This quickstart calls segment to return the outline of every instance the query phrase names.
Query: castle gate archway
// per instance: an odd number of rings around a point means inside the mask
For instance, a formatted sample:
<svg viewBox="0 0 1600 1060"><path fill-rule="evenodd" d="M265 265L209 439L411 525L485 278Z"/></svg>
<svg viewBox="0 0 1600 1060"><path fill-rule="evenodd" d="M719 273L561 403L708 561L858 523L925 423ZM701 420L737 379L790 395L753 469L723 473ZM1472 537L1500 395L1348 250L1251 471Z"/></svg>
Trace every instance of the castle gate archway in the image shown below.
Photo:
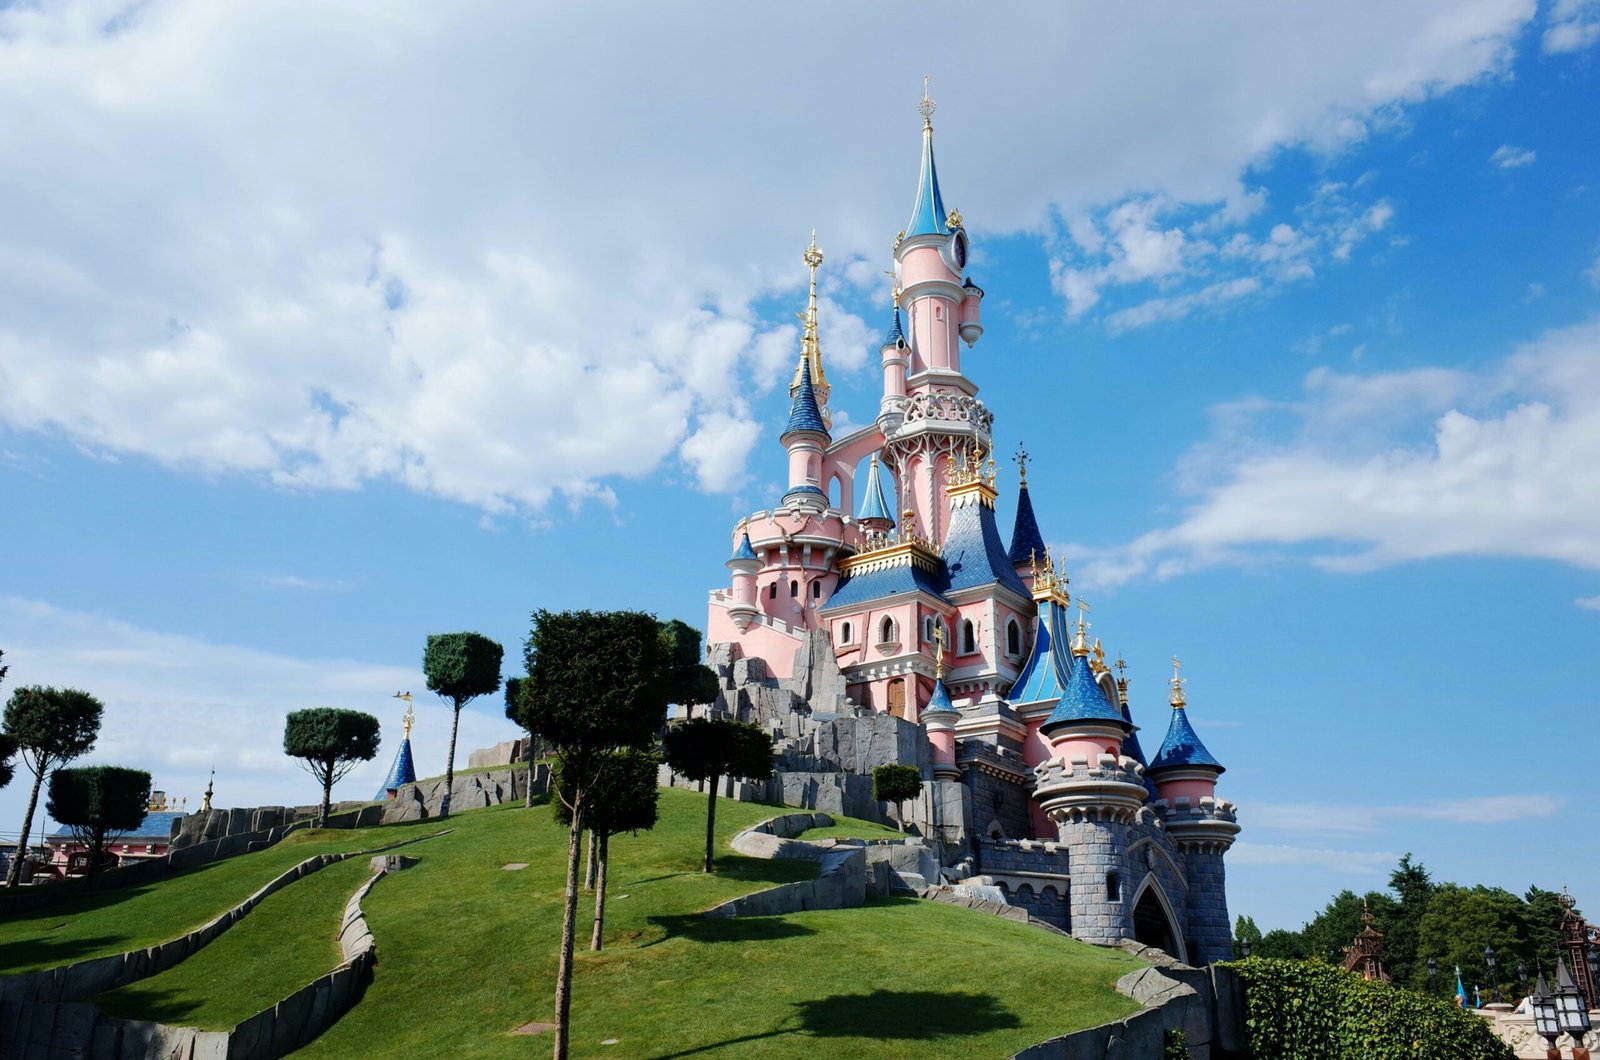
<svg viewBox="0 0 1600 1060"><path fill-rule="evenodd" d="M1133 915L1134 937L1137 942L1159 948L1180 961L1185 959L1178 932L1167 908L1158 895L1157 887L1145 885L1135 905Z"/></svg>

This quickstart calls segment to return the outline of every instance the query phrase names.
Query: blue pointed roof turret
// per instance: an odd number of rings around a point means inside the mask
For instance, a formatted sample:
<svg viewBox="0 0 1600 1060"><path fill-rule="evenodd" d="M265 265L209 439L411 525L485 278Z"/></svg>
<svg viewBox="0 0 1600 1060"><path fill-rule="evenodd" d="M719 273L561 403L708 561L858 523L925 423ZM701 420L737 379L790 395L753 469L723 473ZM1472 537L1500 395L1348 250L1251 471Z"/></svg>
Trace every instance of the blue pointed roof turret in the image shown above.
<svg viewBox="0 0 1600 1060"><path fill-rule="evenodd" d="M410 740L408 735L402 742L390 770L378 792L374 795L374 800L383 800L393 791L406 784L415 783L416 779Z"/></svg>
<svg viewBox="0 0 1600 1060"><path fill-rule="evenodd" d="M1158 752L1148 768L1154 774L1167 769L1189 767L1199 767L1213 769L1219 774L1225 771L1224 767L1206 748L1188 720L1181 685L1176 684L1172 701L1172 716L1166 736Z"/></svg>
<svg viewBox="0 0 1600 1060"><path fill-rule="evenodd" d="M896 346L904 343L904 335L899 307L897 303L893 311L892 322L884 341L883 346Z"/></svg>
<svg viewBox="0 0 1600 1060"><path fill-rule="evenodd" d="M864 486L862 503L856 517L858 522L863 523L874 520L893 526L895 522L883 486L876 454L871 457L867 479Z"/></svg>
<svg viewBox="0 0 1600 1060"><path fill-rule="evenodd" d="M948 216L943 204L937 178L933 149L931 117L932 107L931 100L923 100L924 116L923 139L917 196L911 218L907 225L904 233L907 238L923 235L942 235L946 233L946 220Z"/></svg>
<svg viewBox="0 0 1600 1060"><path fill-rule="evenodd" d="M1048 555L1038 526L1028 489L1026 477L1026 465L1029 455L1020 444L1015 459L1019 466L1019 487L1013 532L1007 556L1014 567L1018 567L1036 562L1038 558Z"/></svg>
<svg viewBox="0 0 1600 1060"><path fill-rule="evenodd" d="M735 560L759 560L752 547L748 532L741 534L740 541L730 559Z"/></svg>
<svg viewBox="0 0 1600 1060"><path fill-rule="evenodd" d="M953 704L943 683L941 678L937 678L928 703L921 712L924 717L931 714L944 714L959 715L959 711Z"/></svg>
<svg viewBox="0 0 1600 1060"><path fill-rule="evenodd" d="M1035 631L1029 657L1006 698L1013 704L1059 701L1073 668L1067 648L1069 642L1062 608L1051 598L1047 597L1038 601Z"/></svg>
<svg viewBox="0 0 1600 1060"><path fill-rule="evenodd" d="M799 384L793 396L790 413L784 436L798 432L813 432L827 437L828 433L820 411L812 383L809 361L802 357Z"/></svg>
<svg viewBox="0 0 1600 1060"><path fill-rule="evenodd" d="M1079 722L1109 722L1128 732L1132 727L1119 707L1111 703L1091 667L1084 638L1085 624L1080 617L1077 640L1073 648L1072 669L1056 707L1040 727L1040 731L1047 736L1054 731Z"/></svg>

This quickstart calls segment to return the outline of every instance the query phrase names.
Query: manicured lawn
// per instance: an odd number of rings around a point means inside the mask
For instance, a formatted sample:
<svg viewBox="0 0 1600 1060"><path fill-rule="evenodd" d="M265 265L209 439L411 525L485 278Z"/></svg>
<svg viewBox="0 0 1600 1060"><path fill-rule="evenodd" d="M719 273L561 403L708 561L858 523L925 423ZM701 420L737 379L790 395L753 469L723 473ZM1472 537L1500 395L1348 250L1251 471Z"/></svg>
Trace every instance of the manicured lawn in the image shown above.
<svg viewBox="0 0 1600 1060"><path fill-rule="evenodd" d="M580 953L575 983L574 1056L1000 1057L1055 1034L1126 1015L1136 1008L1111 987L1137 960L973 911L908 899L879 900L859 909L720 921L705 921L697 912L739 893L812 875L813 863L754 860L724 852L711 876L699 872L705 800L694 792L663 790L661 822L653 832L614 838L605 951ZM500 1057L542 1055L551 1039L508 1034L525 1023L551 1020L566 836L546 807L509 806L455 815L451 833L407 848L421 863L379 882L363 903L378 944L376 975L363 1000L302 1055ZM266 1006L335 964L339 911L368 871L363 859L326 868L286 888L201 953L163 975L97 999L119 1015L223 1028ZM22 930L0 924L0 937L25 951L27 938L55 937L52 945L111 950L171 936L237 900L284 866L330 845L358 848L438 829L432 821L351 833L325 833L184 875L123 898ZM723 851L734 832L781 810L718 800L718 832ZM587 940L592 897L580 902L580 946ZM840 821L847 834L875 834L866 822Z"/></svg>
<svg viewBox="0 0 1600 1060"><path fill-rule="evenodd" d="M888 839L902 839L908 837L893 827L854 818L835 817L836 824L830 827L809 829L797 838L811 841L832 838Z"/></svg>
<svg viewBox="0 0 1600 1060"><path fill-rule="evenodd" d="M0 974L17 974L152 945L181 935L229 908L280 873L312 854L372 848L440 830L438 821L422 821L386 827L360 830L299 831L269 849L186 871L158 883L107 891L28 913L0 922Z"/></svg>

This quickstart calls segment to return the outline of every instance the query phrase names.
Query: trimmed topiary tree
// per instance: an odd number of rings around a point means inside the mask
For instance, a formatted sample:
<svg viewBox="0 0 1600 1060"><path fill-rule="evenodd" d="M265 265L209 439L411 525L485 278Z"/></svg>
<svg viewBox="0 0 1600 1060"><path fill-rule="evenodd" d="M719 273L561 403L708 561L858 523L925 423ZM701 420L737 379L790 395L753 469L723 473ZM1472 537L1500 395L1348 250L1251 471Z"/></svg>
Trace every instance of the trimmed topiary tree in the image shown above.
<svg viewBox="0 0 1600 1060"><path fill-rule="evenodd" d="M700 705L712 702L718 697L719 687L716 673L703 663L701 651L701 634L697 629L678 619L673 619L662 624L662 634L669 658L670 675L669 702L685 706Z"/></svg>
<svg viewBox="0 0 1600 1060"><path fill-rule="evenodd" d="M596 854L595 907L590 949L601 950L607 890L609 838L614 835L652 829L657 822L659 797L658 770L661 760L655 753L632 749L605 752L598 767L596 781L590 792L585 820ZM552 804L557 820L564 825L571 825L570 796L563 786L564 771L558 767L551 781L559 794Z"/></svg>
<svg viewBox="0 0 1600 1060"><path fill-rule="evenodd" d="M460 713L464 705L472 699L497 691L501 686L502 645L475 632L431 634L426 641L423 666L427 687L453 705L453 717L440 818L448 817L453 783L453 765Z"/></svg>
<svg viewBox="0 0 1600 1060"><path fill-rule="evenodd" d="M920 796L923 784L919 770L915 766L889 764L875 767L873 771L873 796L876 801L895 803L897 824L902 833L905 829L903 814L903 801Z"/></svg>
<svg viewBox="0 0 1600 1060"><path fill-rule="evenodd" d="M80 768L55 770L50 777L47 811L51 817L70 828L75 839L86 848L89 858L88 879L92 882L102 869L107 845L118 836L139 827L145 819L150 799L151 775L146 771L116 766L92 766Z"/></svg>
<svg viewBox="0 0 1600 1060"><path fill-rule="evenodd" d="M7 887L16 887L25 860L32 819L45 774L90 751L94 746L104 709L100 700L83 691L40 686L24 686L14 691L5 709L3 731L15 743L23 761L35 776L17 846L17 856L12 859L6 882Z"/></svg>
<svg viewBox="0 0 1600 1060"><path fill-rule="evenodd" d="M292 757L299 758L321 786L322 797L317 827L325 827L331 809L331 787L359 763L374 758L380 745L379 722L375 716L354 710L320 707L291 712L286 718L283 752Z"/></svg>
<svg viewBox="0 0 1600 1060"><path fill-rule="evenodd" d="M585 829L608 754L620 748L649 749L664 722L669 684L668 665L659 624L653 616L638 612L552 612L541 610L533 614L534 625L526 644L527 675L520 690L528 727L537 732L554 757L564 780L552 789L569 816L566 887L557 975L554 1056L558 1060L567 1058L571 1003L571 988L581 833Z"/></svg>
<svg viewBox="0 0 1600 1060"><path fill-rule="evenodd" d="M522 678L513 677L506 679L504 687L505 711L506 717L527 732L528 740L526 756L527 760L525 794L525 807L533 806L533 784L534 766L540 755L537 736L529 727L526 710L522 696Z"/></svg>
<svg viewBox="0 0 1600 1060"><path fill-rule="evenodd" d="M1249 1055L1294 1060L1340 1060L1351 1056L1369 1060L1515 1060L1513 1049L1490 1031L1488 1023L1475 1013L1456 1009L1451 1002L1371 980L1317 960L1289 960L1254 957L1232 963L1242 982Z"/></svg>
<svg viewBox="0 0 1600 1060"><path fill-rule="evenodd" d="M670 728L664 739L664 753L667 764L674 772L691 780L708 782L709 791L703 872L711 873L713 864L715 811L718 783L725 775L764 781L772 776L772 741L770 735L758 726L726 719L695 718Z"/></svg>

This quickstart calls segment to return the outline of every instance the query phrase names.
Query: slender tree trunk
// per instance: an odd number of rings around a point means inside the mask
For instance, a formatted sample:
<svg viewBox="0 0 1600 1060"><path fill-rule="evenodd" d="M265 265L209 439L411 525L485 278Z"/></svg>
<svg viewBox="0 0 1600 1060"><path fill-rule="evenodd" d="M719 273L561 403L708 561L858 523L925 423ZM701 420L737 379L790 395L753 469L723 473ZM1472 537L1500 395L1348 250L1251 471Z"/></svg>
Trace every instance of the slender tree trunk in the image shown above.
<svg viewBox="0 0 1600 1060"><path fill-rule="evenodd" d="M100 830L91 830L89 846L90 861L87 873L86 888L93 891L100 870L106 844L106 837L104 832Z"/></svg>
<svg viewBox="0 0 1600 1060"><path fill-rule="evenodd" d="M327 825L331 808L331 789L333 782L333 763L327 763L323 775L323 794L318 822L318 827L324 829Z"/></svg>
<svg viewBox="0 0 1600 1060"><path fill-rule="evenodd" d="M452 729L448 755L444 790L441 802L439 818L443 819L449 816L451 801L451 790L453 786L453 766L459 723L459 713L464 703L457 701L454 705Z"/></svg>
<svg viewBox="0 0 1600 1060"><path fill-rule="evenodd" d="M591 830L586 833L586 865L584 881L585 889L593 890L596 884L597 866L597 856L594 832Z"/></svg>
<svg viewBox="0 0 1600 1060"><path fill-rule="evenodd" d="M35 774L35 778L16 850L7 874L6 883L7 888L15 888L20 880L22 866L27 854L27 845L30 835L32 819L37 806L38 797L45 769L48 765L48 761L40 761Z"/></svg>
<svg viewBox="0 0 1600 1060"><path fill-rule="evenodd" d="M569 841L562 935L559 953L556 992L556 1024L553 1058L557 1060L567 1060L571 1001L571 987L576 913L577 907L580 849L580 834L582 830L580 794L574 807L569 832Z"/></svg>
<svg viewBox="0 0 1600 1060"><path fill-rule="evenodd" d="M896 808L897 828L901 833L905 833L905 827L903 809L903 800L896 800Z"/></svg>
<svg viewBox="0 0 1600 1060"><path fill-rule="evenodd" d="M602 834L598 841L599 850L597 880L595 887L595 911L590 949L594 951L601 951L606 898L609 834Z"/></svg>
<svg viewBox="0 0 1600 1060"><path fill-rule="evenodd" d="M710 782L707 823L705 855L703 872L708 873L712 872L713 861L715 815L718 782L721 778L717 775L712 775Z"/></svg>
<svg viewBox="0 0 1600 1060"><path fill-rule="evenodd" d="M527 775L525 787L525 808L531 808L533 804L533 795L532 784L534 776L536 755L534 748L534 736L530 729L527 750Z"/></svg>

